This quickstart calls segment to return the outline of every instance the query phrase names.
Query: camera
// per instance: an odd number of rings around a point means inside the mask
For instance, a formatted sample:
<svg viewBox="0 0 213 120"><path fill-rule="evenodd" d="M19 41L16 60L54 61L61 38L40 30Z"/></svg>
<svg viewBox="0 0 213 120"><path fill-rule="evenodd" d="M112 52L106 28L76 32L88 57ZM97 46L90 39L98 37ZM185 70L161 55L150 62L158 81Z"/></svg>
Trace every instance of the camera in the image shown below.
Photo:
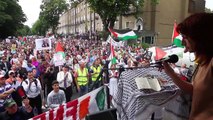
<svg viewBox="0 0 213 120"><path fill-rule="evenodd" d="M48 70L53 71L53 68L52 67Z"/></svg>
<svg viewBox="0 0 213 120"><path fill-rule="evenodd" d="M54 68L52 67L50 67L49 70L49 72L52 72L50 73L54 72Z"/></svg>

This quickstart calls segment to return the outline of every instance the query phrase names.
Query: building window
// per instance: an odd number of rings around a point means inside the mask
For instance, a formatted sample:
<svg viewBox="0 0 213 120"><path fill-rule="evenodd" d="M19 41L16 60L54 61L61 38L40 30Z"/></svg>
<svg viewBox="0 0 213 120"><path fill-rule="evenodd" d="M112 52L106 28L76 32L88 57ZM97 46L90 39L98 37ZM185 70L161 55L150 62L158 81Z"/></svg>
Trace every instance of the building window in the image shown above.
<svg viewBox="0 0 213 120"><path fill-rule="evenodd" d="M195 0L189 0L189 5L188 10L190 13L194 13L195 11L196 4Z"/></svg>
<svg viewBox="0 0 213 120"><path fill-rule="evenodd" d="M204 12L205 10L205 0L189 0L189 4L188 9L189 13L193 13Z"/></svg>
<svg viewBox="0 0 213 120"><path fill-rule="evenodd" d="M142 41L143 43L154 44L154 36L144 36L146 37L142 37Z"/></svg>
<svg viewBox="0 0 213 120"><path fill-rule="evenodd" d="M126 28L130 28L129 27L130 22L126 22L126 26L125 24Z"/></svg>

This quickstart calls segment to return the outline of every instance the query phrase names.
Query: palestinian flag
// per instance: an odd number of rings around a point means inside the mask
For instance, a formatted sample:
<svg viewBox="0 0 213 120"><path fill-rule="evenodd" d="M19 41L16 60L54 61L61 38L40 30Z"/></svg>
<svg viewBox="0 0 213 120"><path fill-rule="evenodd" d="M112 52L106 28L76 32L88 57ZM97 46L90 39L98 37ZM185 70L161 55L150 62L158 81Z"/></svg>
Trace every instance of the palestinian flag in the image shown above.
<svg viewBox="0 0 213 120"><path fill-rule="evenodd" d="M182 40L183 38L182 37L176 30L177 25L175 21L174 25L172 39L173 45L177 46L178 47L183 47L181 48L185 47L182 45Z"/></svg>
<svg viewBox="0 0 213 120"><path fill-rule="evenodd" d="M165 57L167 53L160 48L156 47L155 46L156 57L155 55L155 60L159 60Z"/></svg>
<svg viewBox="0 0 213 120"><path fill-rule="evenodd" d="M57 42L56 46L55 51L57 54L61 54L63 57L64 59L65 57L65 55L64 50L60 42Z"/></svg>
<svg viewBox="0 0 213 120"><path fill-rule="evenodd" d="M111 29L109 29L109 30L114 37L120 40L124 41L133 39L137 39L138 38L134 31L132 31L132 30L126 33L122 34L116 32Z"/></svg>
<svg viewBox="0 0 213 120"><path fill-rule="evenodd" d="M110 49L111 53L109 57L109 60L111 60L111 64L116 64L116 60L115 55L114 47L112 43L112 37L110 40Z"/></svg>

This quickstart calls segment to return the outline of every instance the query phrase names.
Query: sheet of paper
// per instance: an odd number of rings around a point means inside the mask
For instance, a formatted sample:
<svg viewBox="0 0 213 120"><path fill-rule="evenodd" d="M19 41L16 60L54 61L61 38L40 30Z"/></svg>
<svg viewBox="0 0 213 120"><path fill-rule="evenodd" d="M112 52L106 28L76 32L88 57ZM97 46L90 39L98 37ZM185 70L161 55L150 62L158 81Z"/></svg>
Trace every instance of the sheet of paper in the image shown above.
<svg viewBox="0 0 213 120"><path fill-rule="evenodd" d="M137 77L139 78L135 78L136 84L139 90L140 89L151 89L151 88L147 79L148 78L141 77Z"/></svg>
<svg viewBox="0 0 213 120"><path fill-rule="evenodd" d="M147 79L151 88L156 91L160 91L161 89L161 87L158 80L156 79L158 78L150 78L152 79Z"/></svg>
<svg viewBox="0 0 213 120"><path fill-rule="evenodd" d="M161 89L161 87L158 80L155 78L151 78L141 77L137 77L136 79L135 77L136 84L139 90L140 89L152 89L156 91L160 91Z"/></svg>

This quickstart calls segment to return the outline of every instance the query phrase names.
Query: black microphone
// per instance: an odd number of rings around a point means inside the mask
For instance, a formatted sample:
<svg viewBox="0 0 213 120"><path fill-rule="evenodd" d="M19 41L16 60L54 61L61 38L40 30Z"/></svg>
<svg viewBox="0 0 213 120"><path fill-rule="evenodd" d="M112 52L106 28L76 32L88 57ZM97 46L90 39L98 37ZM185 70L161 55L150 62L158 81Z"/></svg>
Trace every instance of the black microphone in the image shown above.
<svg viewBox="0 0 213 120"><path fill-rule="evenodd" d="M154 63L149 64L152 65L156 65L156 68L158 65L158 67L162 66L162 62L174 63L178 62L179 59L177 55L173 54L174 55L171 55L165 58L163 58L159 60Z"/></svg>

